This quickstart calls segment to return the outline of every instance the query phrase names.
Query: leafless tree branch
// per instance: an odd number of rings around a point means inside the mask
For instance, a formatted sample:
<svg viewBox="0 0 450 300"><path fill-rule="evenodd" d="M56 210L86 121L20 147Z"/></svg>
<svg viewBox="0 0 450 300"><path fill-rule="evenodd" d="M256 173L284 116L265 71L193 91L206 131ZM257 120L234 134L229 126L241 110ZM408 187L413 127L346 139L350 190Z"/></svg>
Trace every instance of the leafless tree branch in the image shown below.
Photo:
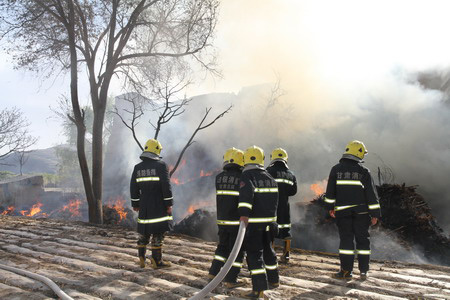
<svg viewBox="0 0 450 300"><path fill-rule="evenodd" d="M221 118L232 109L232 105L230 105L227 109L218 115L210 122L204 125L202 124L204 123L212 108L206 108L205 114L197 127L194 131L190 138L187 142L184 147L180 153L176 162L174 166L171 170L169 174L170 177L174 174L178 167L186 150L195 142L194 138L198 132L214 124L217 120Z"/></svg>

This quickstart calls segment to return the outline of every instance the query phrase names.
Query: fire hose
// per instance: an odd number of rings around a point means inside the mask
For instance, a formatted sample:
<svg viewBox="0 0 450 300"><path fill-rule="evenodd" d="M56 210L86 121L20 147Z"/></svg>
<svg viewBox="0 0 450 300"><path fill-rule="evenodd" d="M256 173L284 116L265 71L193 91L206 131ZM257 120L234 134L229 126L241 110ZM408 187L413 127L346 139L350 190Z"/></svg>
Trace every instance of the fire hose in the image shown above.
<svg viewBox="0 0 450 300"><path fill-rule="evenodd" d="M231 268L238 254L243 242L246 229L244 221L240 221L240 225L238 230L238 234L235 242L231 252L226 262L217 275L200 291L187 300L197 300L205 298L207 294L211 292L224 278Z"/></svg>
<svg viewBox="0 0 450 300"><path fill-rule="evenodd" d="M12 272L32 278L36 280L38 280L44 283L53 290L53 292L63 300L74 300L64 292L50 279L44 276L20 269L0 264L0 268Z"/></svg>

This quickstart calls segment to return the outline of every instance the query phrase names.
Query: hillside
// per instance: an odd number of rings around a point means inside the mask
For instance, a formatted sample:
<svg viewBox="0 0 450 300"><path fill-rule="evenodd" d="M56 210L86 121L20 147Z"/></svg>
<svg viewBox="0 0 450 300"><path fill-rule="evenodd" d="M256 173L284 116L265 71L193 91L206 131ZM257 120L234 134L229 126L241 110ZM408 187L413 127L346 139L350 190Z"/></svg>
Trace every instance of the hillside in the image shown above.
<svg viewBox="0 0 450 300"><path fill-rule="evenodd" d="M27 154L28 159L24 165L22 169L23 173L55 173L57 169L57 163L56 150L59 146L49 148L33 150ZM9 171L15 173L19 173L20 171L19 164L17 160L18 154L16 153L12 153L4 158L1 162L2 163L1 168L2 171Z"/></svg>
<svg viewBox="0 0 450 300"><path fill-rule="evenodd" d="M0 263L34 272L51 278L67 293L75 299L181 299L188 298L206 284L207 272L216 244L181 235L169 235L166 240L165 258L172 263L172 267L164 270L140 269L136 263L136 233L127 229L118 227L89 225L84 223L16 217L0 216ZM344 282L330 278L329 274L338 269L338 260L336 255L308 251L294 250L292 257L292 265L280 267L281 279L281 288L265 292L268 299L344 299L450 299L450 268L431 265L422 265L382 261L373 261L369 279L364 282L359 281L357 274L351 282ZM54 295L44 284L0 269L0 299L55 299ZM212 299L235 299L240 292L251 288L248 272L244 271L242 275L247 282L247 287L231 291L221 288L216 289Z"/></svg>

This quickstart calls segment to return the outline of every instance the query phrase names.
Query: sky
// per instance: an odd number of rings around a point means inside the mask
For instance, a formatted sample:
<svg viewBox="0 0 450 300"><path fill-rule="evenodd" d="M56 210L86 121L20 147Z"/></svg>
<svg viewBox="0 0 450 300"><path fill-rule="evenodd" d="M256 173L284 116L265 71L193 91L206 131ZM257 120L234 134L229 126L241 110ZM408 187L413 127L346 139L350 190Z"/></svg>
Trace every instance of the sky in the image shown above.
<svg viewBox="0 0 450 300"><path fill-rule="evenodd" d="M311 94L315 94L313 90L322 89L321 97L327 98L326 91L356 98L354 87L365 86L369 89L394 73L411 72L423 70L445 70L450 65L450 40L446 38L450 20L447 15L450 5L448 1L326 1L282 0L229 0L221 2L219 22L215 39L223 78L201 77L188 91L189 95L219 92L238 92L243 87L275 81L278 75L284 88L293 93L298 82L307 83ZM36 148L46 148L65 141L61 135L60 124L49 107L56 107L55 103L62 94L68 95L69 81L62 75L46 80L34 73L14 70L12 60L2 52L0 63L0 88L2 92L1 108L16 106L22 110L31 123L30 129L32 134L40 138ZM82 97L87 103L88 93L86 88ZM120 89L112 87L112 93L120 93Z"/></svg>

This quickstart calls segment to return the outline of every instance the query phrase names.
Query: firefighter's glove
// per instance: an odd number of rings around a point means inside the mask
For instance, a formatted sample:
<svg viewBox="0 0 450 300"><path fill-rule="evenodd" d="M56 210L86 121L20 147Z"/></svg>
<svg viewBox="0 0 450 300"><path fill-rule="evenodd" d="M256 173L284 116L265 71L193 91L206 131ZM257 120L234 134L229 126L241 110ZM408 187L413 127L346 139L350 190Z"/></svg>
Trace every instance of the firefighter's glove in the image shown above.
<svg viewBox="0 0 450 300"><path fill-rule="evenodd" d="M377 224L378 220L378 218L374 217L372 217L371 220L371 225L373 226Z"/></svg>
<svg viewBox="0 0 450 300"><path fill-rule="evenodd" d="M133 207L133 210L137 212L139 211L139 207Z"/></svg>
<svg viewBox="0 0 450 300"><path fill-rule="evenodd" d="M168 206L170 207L167 207L167 211L168 215L172 215L172 206Z"/></svg>

